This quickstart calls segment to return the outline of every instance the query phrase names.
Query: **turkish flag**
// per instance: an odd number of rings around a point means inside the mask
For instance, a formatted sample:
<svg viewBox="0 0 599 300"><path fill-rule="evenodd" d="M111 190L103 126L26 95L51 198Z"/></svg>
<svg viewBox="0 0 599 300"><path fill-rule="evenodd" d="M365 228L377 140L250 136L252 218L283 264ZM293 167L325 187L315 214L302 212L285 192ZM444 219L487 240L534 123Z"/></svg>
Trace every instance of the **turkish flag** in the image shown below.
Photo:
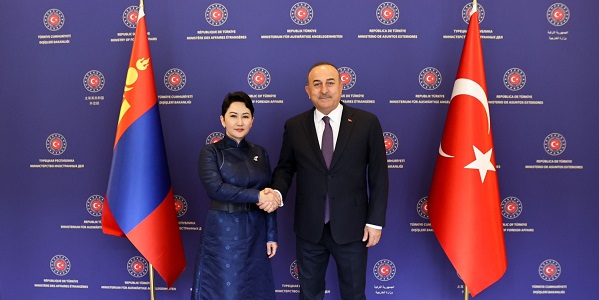
<svg viewBox="0 0 599 300"><path fill-rule="evenodd" d="M490 117L478 20L478 12L474 12L471 16L458 71L454 86L434 172L428 203L430 221L435 234L446 254L472 295L476 295L502 277L506 270L507 266L497 174L495 166L495 150L493 142Z"/></svg>

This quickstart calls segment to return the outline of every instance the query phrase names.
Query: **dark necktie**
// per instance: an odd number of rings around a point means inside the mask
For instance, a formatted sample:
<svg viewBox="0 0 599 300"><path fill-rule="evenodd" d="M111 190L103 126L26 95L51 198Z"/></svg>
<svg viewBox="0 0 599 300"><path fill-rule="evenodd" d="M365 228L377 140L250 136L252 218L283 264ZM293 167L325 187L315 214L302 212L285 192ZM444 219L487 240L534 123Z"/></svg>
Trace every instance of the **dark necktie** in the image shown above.
<svg viewBox="0 0 599 300"><path fill-rule="evenodd" d="M323 119L325 125L322 138L322 144L321 149L327 168L330 168L330 166L334 150L333 141L333 137L332 128L330 124L330 119L328 116L324 116ZM324 219L325 224L329 222L330 218L329 196L327 192L325 207L325 221Z"/></svg>

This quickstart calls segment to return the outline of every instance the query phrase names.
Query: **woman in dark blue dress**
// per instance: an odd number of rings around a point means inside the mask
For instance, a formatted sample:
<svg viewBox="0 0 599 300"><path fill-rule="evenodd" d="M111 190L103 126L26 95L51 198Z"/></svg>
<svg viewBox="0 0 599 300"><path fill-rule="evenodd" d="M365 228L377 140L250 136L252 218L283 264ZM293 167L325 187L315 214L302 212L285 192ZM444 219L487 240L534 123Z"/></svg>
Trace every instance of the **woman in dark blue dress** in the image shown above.
<svg viewBox="0 0 599 300"><path fill-rule="evenodd" d="M243 92L235 92L227 95L223 100L221 122L226 132L225 138L218 142L204 146L200 153L199 164L199 175L210 199L211 203L203 230L203 239L198 253L192 291L192 299L220 300L229 299L275 299L274 286L270 260L277 252L277 236L276 209L281 201L272 190L267 188L271 181L272 175L268 155L264 148L244 140L252 125L254 108L249 96Z"/></svg>

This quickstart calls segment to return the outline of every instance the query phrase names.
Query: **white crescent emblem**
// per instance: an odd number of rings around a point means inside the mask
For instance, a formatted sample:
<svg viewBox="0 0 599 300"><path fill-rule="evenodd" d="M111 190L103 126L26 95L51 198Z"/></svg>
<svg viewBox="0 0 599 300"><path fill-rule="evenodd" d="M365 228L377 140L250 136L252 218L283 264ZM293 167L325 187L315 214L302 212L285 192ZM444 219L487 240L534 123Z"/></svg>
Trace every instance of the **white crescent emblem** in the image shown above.
<svg viewBox="0 0 599 300"><path fill-rule="evenodd" d="M451 99L450 104L453 98L459 95L468 95L473 97L477 99L483 106L485 110L487 118L488 124L488 133L490 133L490 116L488 103L486 94L483 88L477 83L470 79L460 78L455 81L454 85ZM439 147L439 154L444 157L452 158L455 157L445 153L442 148L442 144Z"/></svg>
<svg viewBox="0 0 599 300"><path fill-rule="evenodd" d="M439 154L444 157L451 158L455 157L454 156L446 154L443 150L442 147L442 146L440 143L439 150Z"/></svg>
<svg viewBox="0 0 599 300"><path fill-rule="evenodd" d="M555 19L559 19L558 20L562 18L563 15L561 11L560 10L556 10L553 15Z"/></svg>
<svg viewBox="0 0 599 300"><path fill-rule="evenodd" d="M428 76L427 74L425 81L428 83L434 82L435 80L435 76L431 74L429 74Z"/></svg>

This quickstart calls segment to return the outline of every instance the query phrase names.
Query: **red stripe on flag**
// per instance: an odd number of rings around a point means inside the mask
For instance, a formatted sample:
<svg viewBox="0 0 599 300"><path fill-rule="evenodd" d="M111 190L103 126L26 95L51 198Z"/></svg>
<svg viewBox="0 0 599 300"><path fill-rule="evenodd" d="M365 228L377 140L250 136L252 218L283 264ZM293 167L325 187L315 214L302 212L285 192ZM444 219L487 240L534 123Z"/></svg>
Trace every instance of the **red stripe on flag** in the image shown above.
<svg viewBox="0 0 599 300"><path fill-rule="evenodd" d="M103 202L102 215L102 227L103 233L111 235L124 237L125 235L116 221L110 209L108 204L107 197L105 197L105 201Z"/></svg>
<svg viewBox="0 0 599 300"><path fill-rule="evenodd" d="M184 255L180 255L184 252L181 236L179 230L172 188L168 195L158 207L145 219L136 226L127 236L140 252L153 266L166 282L170 288L183 271L186 264Z"/></svg>

